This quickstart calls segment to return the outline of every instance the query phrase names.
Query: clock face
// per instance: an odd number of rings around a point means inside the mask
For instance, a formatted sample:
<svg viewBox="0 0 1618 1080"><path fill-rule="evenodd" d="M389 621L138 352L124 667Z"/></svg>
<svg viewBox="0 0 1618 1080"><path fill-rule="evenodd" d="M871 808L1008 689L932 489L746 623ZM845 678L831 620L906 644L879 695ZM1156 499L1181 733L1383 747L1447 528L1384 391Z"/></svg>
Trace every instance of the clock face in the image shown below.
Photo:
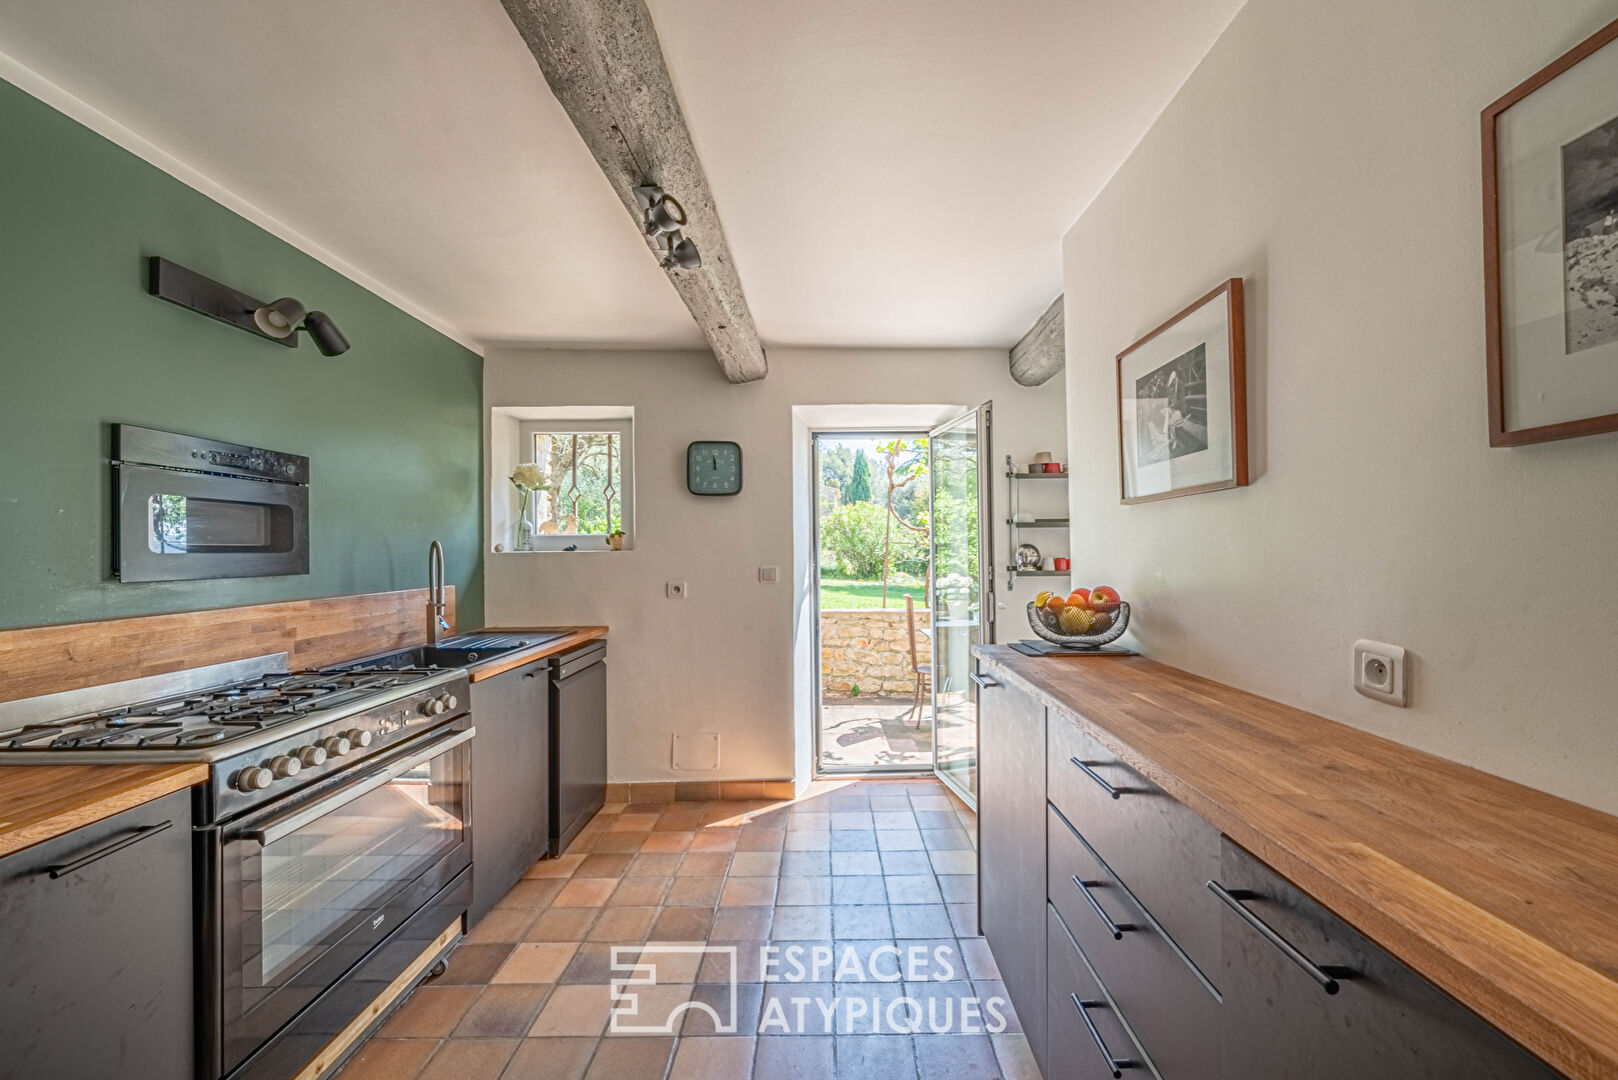
<svg viewBox="0 0 1618 1080"><path fill-rule="evenodd" d="M729 441L697 441L689 444L687 465L689 490L696 495L733 495L740 492L742 485L742 456L739 444Z"/></svg>

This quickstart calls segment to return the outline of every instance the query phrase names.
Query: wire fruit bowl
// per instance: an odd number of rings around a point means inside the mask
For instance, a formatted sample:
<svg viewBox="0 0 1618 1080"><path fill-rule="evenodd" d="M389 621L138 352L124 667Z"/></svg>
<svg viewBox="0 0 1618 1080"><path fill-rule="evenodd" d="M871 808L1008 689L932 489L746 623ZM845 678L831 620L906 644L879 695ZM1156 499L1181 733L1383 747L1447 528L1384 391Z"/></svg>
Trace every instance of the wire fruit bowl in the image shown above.
<svg viewBox="0 0 1618 1080"><path fill-rule="evenodd" d="M1098 634L1078 635L1066 635L1050 628L1044 621L1036 605L1031 600L1026 607L1031 627L1039 637L1054 644L1077 649L1098 649L1120 638L1127 628L1130 615L1129 603L1120 603L1114 615L1113 623L1108 629Z"/></svg>

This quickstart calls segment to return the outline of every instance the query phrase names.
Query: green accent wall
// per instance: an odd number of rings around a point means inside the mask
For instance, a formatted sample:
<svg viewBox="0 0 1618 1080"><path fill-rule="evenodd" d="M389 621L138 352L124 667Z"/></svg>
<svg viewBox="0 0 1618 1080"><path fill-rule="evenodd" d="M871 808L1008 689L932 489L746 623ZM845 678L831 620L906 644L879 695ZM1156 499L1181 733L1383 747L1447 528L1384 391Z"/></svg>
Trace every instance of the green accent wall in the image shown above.
<svg viewBox="0 0 1618 1080"><path fill-rule="evenodd" d="M22 91L0 83L0 333L0 628L423 586L430 540L444 541L448 581L457 587L462 627L481 626L481 358L319 262ZM302 454L311 458L311 572L306 575L192 582L121 584L111 574L110 423L125 422ZM326 359L306 339L293 351L148 295L145 259L158 254L260 299L291 295L333 317L353 344L347 355Z"/></svg>

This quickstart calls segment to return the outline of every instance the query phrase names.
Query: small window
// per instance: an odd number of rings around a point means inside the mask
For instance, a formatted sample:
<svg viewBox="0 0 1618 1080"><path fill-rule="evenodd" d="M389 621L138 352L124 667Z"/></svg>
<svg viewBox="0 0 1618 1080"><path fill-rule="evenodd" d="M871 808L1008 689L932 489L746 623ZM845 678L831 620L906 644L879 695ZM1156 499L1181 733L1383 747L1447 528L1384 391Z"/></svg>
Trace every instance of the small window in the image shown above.
<svg viewBox="0 0 1618 1080"><path fill-rule="evenodd" d="M633 464L632 421L626 419L581 421L538 420L521 424L522 461L538 465L544 477L545 489L534 493L529 512L534 531L534 547L538 550L606 550L612 533L623 531L622 548L633 547Z"/></svg>

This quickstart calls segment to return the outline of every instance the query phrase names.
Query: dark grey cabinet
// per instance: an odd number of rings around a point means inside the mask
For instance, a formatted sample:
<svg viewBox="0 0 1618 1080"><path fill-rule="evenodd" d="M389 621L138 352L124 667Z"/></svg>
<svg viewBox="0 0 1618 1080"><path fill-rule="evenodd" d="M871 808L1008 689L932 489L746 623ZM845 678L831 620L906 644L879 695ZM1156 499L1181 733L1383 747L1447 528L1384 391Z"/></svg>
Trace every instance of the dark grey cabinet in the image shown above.
<svg viewBox="0 0 1618 1080"><path fill-rule="evenodd" d="M996 682L992 676L979 676L979 856L980 922L1037 1062L1047 1073L1046 1010L1046 813L1045 778L1046 709L1031 697Z"/></svg>
<svg viewBox="0 0 1618 1080"><path fill-rule="evenodd" d="M552 658L551 709L551 801L549 854L560 856L604 803L607 778L607 642L598 640Z"/></svg>
<svg viewBox="0 0 1618 1080"><path fill-rule="evenodd" d="M546 851L549 835L551 714L550 709L550 659L542 659L471 684L471 715L477 734L472 743L472 898L468 915L468 926L475 925Z"/></svg>
<svg viewBox="0 0 1618 1080"><path fill-rule="evenodd" d="M1223 961L1222 986L1226 999L1225 1076L1275 1080L1361 1080L1366 1077L1435 1080L1549 1080L1558 1075L1451 998L1338 919L1228 839L1222 845L1220 874L1209 891L1222 910Z"/></svg>
<svg viewBox="0 0 1618 1080"><path fill-rule="evenodd" d="M190 793L180 791L0 860L0 1078L7 1080L82 1080L91 1076L123 1080L183 1080L194 1075L194 929Z"/></svg>

